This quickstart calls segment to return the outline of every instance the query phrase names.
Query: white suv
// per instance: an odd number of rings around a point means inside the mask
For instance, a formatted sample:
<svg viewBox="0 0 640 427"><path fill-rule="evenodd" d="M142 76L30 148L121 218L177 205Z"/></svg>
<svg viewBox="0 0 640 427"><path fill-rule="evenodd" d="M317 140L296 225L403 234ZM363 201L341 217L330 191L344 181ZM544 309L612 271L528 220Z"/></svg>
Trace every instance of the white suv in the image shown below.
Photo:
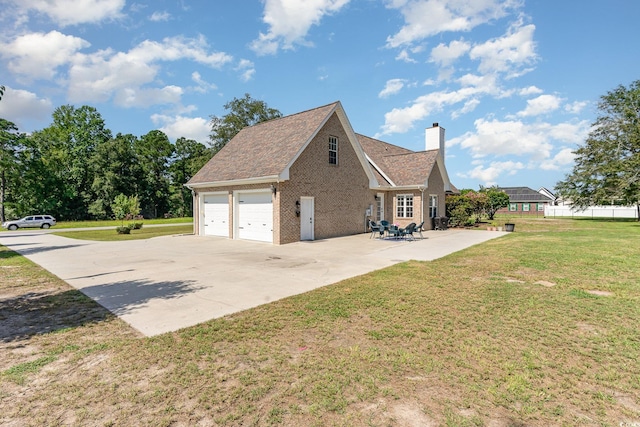
<svg viewBox="0 0 640 427"><path fill-rule="evenodd" d="M11 230L15 230L19 228L40 228L47 229L52 226L56 225L56 219L49 215L31 215L18 220L7 221L2 224L2 227Z"/></svg>

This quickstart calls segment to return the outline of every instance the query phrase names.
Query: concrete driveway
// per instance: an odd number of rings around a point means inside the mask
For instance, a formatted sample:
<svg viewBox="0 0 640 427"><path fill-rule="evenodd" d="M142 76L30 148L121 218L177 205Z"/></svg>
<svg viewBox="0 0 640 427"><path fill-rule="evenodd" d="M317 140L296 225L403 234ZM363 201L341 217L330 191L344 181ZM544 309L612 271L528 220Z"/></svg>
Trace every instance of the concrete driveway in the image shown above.
<svg viewBox="0 0 640 427"><path fill-rule="evenodd" d="M432 260L503 235L503 232L456 230L425 232L427 239L410 242L370 239L368 234L276 246L263 243L187 235L167 236L150 239L119 242L100 242L76 240L37 231L0 232L0 243L25 256L92 298L146 336L172 331L307 291L408 260Z"/></svg>

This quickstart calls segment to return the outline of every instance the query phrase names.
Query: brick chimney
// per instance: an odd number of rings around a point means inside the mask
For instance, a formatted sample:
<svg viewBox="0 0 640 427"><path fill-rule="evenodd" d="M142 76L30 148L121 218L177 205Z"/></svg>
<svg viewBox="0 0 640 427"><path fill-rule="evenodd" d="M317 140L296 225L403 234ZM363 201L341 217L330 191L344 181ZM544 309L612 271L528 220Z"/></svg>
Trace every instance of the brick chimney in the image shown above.
<svg viewBox="0 0 640 427"><path fill-rule="evenodd" d="M445 129L439 126L438 122L433 123L432 127L425 130L425 144L426 150L432 150L436 149L440 150L440 154L444 160L445 156Z"/></svg>

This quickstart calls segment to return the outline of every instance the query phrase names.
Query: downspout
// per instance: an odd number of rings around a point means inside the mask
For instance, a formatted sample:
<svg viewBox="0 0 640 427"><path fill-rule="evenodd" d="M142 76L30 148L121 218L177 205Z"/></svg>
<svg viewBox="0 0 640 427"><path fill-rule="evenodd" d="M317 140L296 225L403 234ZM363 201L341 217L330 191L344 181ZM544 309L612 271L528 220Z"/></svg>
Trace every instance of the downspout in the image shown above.
<svg viewBox="0 0 640 427"><path fill-rule="evenodd" d="M424 192L426 189L426 187L418 187L421 193L421 201L422 205L421 210L421 222L425 223L424 222L424 209L425 205L424 200ZM423 226L424 228L424 225Z"/></svg>
<svg viewBox="0 0 640 427"><path fill-rule="evenodd" d="M190 189L192 197L192 214L193 214L196 206L196 197L194 189L187 187ZM199 228L199 221L196 222L196 215L193 215L193 235L199 235L199 229L198 231L197 233L196 229L196 225L197 223ZM198 218L200 214L200 210L198 205L197 212Z"/></svg>

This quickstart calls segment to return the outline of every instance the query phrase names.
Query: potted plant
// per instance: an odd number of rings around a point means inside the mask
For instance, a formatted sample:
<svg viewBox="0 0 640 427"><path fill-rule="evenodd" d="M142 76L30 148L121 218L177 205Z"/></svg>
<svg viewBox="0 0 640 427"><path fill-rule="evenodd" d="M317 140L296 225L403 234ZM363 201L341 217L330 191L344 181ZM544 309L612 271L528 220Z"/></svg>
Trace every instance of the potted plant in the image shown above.
<svg viewBox="0 0 640 427"><path fill-rule="evenodd" d="M507 217L505 221L504 228L505 231L508 232L513 232L515 227L515 223L512 222L510 217Z"/></svg>

